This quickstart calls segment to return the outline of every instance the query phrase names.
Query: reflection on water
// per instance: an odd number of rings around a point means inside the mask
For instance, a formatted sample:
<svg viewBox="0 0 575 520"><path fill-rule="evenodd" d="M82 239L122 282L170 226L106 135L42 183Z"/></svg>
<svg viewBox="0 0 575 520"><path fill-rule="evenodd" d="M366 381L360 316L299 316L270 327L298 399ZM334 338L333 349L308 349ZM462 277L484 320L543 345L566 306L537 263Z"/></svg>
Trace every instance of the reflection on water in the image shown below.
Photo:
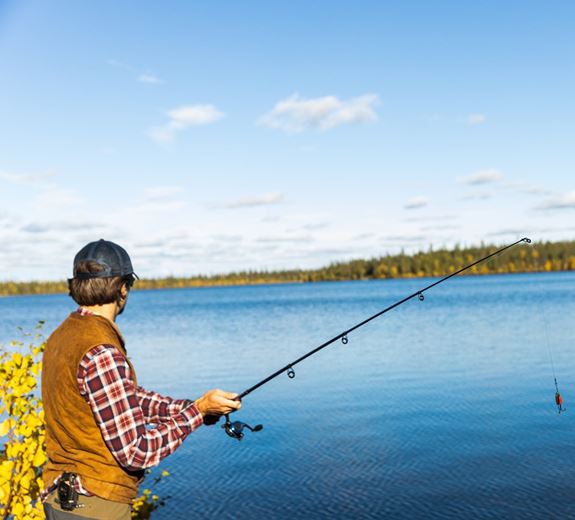
<svg viewBox="0 0 575 520"><path fill-rule="evenodd" d="M546 344L551 345L557 377L568 408L575 395L572 338L575 332L574 273L460 277L428 292L425 301L411 301L351 334L347 346L338 342L297 366L294 380L282 375L246 398L238 418L251 424L264 423L264 431L250 434L240 443L226 436L219 426L201 428L190 437L180 450L161 464L173 474L156 491L172 496L166 507L158 511L155 518L251 518L265 515L274 518L575 518L573 466L574 452L572 413L558 415L554 406L553 374ZM178 397L193 397L212 387L241 391L322 342L428 283L427 279L134 292L119 322L142 385ZM40 318L52 329L73 307L65 295L0 299L0 341L12 340L16 326L30 327Z"/></svg>

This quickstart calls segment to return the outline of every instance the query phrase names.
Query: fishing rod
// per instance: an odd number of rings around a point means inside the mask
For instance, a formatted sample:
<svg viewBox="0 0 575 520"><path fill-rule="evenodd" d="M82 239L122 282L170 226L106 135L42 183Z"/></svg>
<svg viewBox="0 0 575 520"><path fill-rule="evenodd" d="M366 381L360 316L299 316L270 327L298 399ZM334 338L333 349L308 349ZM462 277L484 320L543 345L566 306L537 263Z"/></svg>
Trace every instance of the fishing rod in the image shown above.
<svg viewBox="0 0 575 520"><path fill-rule="evenodd" d="M477 265L521 243L531 243L531 239L525 237L469 264L438 280L400 300L337 335L276 371L236 396L235 400L241 400L254 391L285 372L291 380L295 377L295 372L293 367L328 346L339 340L344 344L348 344L348 335L352 332L380 316L416 297L422 302L424 299L424 292ZM264 426L258 425L252 427L240 421L231 422L228 415L225 416L226 422L222 427L230 437L240 440L244 437L243 429L247 429L254 432L260 431Z"/></svg>

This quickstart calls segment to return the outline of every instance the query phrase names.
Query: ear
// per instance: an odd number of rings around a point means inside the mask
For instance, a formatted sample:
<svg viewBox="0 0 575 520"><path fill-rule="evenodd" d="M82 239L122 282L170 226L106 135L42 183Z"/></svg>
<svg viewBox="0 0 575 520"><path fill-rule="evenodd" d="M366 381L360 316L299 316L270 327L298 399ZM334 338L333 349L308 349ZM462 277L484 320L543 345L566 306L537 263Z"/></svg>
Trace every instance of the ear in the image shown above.
<svg viewBox="0 0 575 520"><path fill-rule="evenodd" d="M122 299L126 299L128 295L129 291L127 284L123 284L120 289L120 294Z"/></svg>

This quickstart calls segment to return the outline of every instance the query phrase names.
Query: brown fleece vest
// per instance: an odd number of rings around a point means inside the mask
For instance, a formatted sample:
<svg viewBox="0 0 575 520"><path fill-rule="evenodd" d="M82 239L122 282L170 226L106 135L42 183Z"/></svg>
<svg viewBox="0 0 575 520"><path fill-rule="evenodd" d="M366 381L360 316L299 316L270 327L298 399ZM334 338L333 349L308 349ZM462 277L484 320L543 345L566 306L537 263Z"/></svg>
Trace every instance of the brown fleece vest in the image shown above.
<svg viewBox="0 0 575 520"><path fill-rule="evenodd" d="M49 336L43 358L42 381L42 396L45 410L47 461L43 474L47 486L64 471L73 472L80 475L83 486L90 492L102 498L118 502L129 503L137 496L138 484L144 472L130 472L120 466L106 446L89 404L79 392L77 381L77 373L81 359L92 348L100 344L113 345L125 356L124 340L115 324L103 317L94 315L83 316L78 313L73 313ZM135 372L130 364L135 383Z"/></svg>

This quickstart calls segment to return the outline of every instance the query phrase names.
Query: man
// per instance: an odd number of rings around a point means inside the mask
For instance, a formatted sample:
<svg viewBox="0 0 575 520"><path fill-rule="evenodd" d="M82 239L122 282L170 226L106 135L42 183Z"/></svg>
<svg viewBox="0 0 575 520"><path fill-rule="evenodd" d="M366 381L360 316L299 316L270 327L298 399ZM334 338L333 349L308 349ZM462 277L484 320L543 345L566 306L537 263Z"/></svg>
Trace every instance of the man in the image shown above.
<svg viewBox="0 0 575 520"><path fill-rule="evenodd" d="M116 244L102 239L89 243L74 258L73 277L68 282L70 295L79 306L49 337L43 358L42 395L45 410L47 463L43 476L48 488L43 492L45 513L49 520L85 518L113 520L130 518L131 506L145 469L156 465L179 447L187 436L201 425L240 408L240 402L234 399L237 394L212 389L195 401L177 400L147 391L138 386L134 369L127 357L124 340L114 320L125 310L130 289L137 278L126 250Z"/></svg>

